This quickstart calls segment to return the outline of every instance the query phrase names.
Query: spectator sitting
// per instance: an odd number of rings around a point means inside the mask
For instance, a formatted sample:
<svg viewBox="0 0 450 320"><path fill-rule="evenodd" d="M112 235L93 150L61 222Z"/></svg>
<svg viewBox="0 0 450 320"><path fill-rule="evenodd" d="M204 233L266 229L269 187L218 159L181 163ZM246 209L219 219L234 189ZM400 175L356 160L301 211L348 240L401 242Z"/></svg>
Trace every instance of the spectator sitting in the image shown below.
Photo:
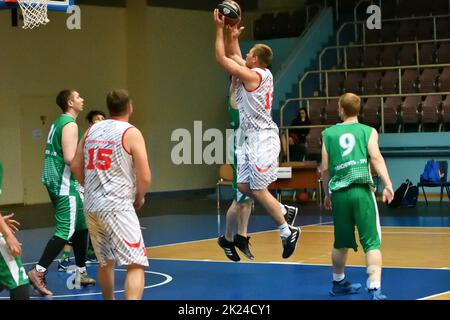
<svg viewBox="0 0 450 320"><path fill-rule="evenodd" d="M291 155L290 160L295 160L302 161L304 156L305 152L306 135L308 135L310 128L305 128L301 129L289 129L289 147L297 146L300 148L299 157L297 154ZM311 125L307 112L306 108L299 108L299 112L297 117L291 122L290 126L304 126ZM282 156L285 160L287 153L287 145L286 136L287 135L283 134L281 140L282 152Z"/></svg>

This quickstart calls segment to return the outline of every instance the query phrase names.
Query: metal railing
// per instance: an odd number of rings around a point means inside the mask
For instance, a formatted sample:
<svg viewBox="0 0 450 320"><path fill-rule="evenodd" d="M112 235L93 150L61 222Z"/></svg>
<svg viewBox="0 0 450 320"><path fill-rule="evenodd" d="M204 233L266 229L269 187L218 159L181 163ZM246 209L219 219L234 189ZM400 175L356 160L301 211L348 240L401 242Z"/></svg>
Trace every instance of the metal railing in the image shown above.
<svg viewBox="0 0 450 320"><path fill-rule="evenodd" d="M330 50L335 50L340 51L340 49L343 49L344 55L344 68L347 68L348 63L347 58L347 48L355 48L362 47L364 48L371 47L398 46L410 44L415 44L416 56L416 65L420 65L419 49L419 45L425 43L449 42L450 42L450 38L443 38L445 39L427 40L408 41L396 42L374 43L363 45L365 44L356 44L336 46L332 46L324 48L319 55L319 70L322 70L323 62L323 56Z"/></svg>
<svg viewBox="0 0 450 320"><path fill-rule="evenodd" d="M406 69L416 69L437 68L441 68L450 67L449 63L446 64L437 64L417 65L401 66L385 67L363 68L332 69L326 70L318 70L308 71L303 75L299 81L299 97L303 98L303 91L302 87L303 83L309 75L314 74L321 74L325 73L325 97L329 97L328 92L328 73L345 72L345 73L352 72L379 71L398 70L398 94L401 95L403 94L402 89L402 74L401 70ZM322 77L319 77L319 86L322 92Z"/></svg>
<svg viewBox="0 0 450 320"><path fill-rule="evenodd" d="M289 129L298 129L311 128L324 127L324 128L332 126L332 124L315 125L305 126L285 126L284 116L284 112L286 108L290 103L295 102L301 102L306 101L307 105L307 113L310 114L310 108L309 103L313 100L336 100L340 98L340 96L335 96L331 97L321 97L299 98L294 98L286 100L280 109L280 133L286 132L286 150L288 162L290 158L289 151ZM431 92L427 93L419 93L397 94L370 95L360 95L361 100L368 98L380 98L380 132L385 133L384 109L384 98L391 97L418 96L441 95L450 95L450 92Z"/></svg>
<svg viewBox="0 0 450 320"><path fill-rule="evenodd" d="M450 15L445 15L424 16L416 17L399 18L387 19L383 19L381 24L388 22L397 22L413 20L426 20L433 19L433 40L437 40L436 38L437 36L436 19L446 18L450 17ZM337 46L341 46L341 34L344 28L349 25L354 25L355 31L355 41L359 41L357 29L357 25L362 25L362 44L366 44L366 28L364 28L365 20L361 21L356 21L346 22L341 25L338 30L336 34L337 42ZM337 61L340 61L340 54L337 50Z"/></svg>

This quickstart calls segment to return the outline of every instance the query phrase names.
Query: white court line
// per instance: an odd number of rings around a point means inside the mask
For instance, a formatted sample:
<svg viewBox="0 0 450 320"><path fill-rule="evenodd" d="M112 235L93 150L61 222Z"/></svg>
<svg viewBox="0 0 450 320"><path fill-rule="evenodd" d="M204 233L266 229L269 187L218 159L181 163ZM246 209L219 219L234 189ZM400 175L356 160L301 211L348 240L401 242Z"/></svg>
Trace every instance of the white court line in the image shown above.
<svg viewBox="0 0 450 320"><path fill-rule="evenodd" d="M440 296L447 294L450 294L450 291L445 291L447 292L444 292L432 295L417 299L418 300L425 300Z"/></svg>
<svg viewBox="0 0 450 320"><path fill-rule="evenodd" d="M412 232L402 231L385 231L383 230L384 228L382 227L382 233L385 234L412 234L431 235L450 235L450 232L418 232L410 231ZM332 230L302 230L302 233L334 233L334 231Z"/></svg>
<svg viewBox="0 0 450 320"><path fill-rule="evenodd" d="M302 233L331 233L335 232L331 230L303 230L303 228L308 227L321 226L330 225L334 222L324 222L320 223L300 226L302 229ZM146 247L148 249L165 247L169 247L171 246L187 244L199 242L203 242L212 240L216 240L218 238L207 238L209 239L191 240L193 241L180 242L162 245ZM440 232L419 232L409 231L411 232L403 231L384 231L381 233L388 234L425 234L446 235L450 235L450 233ZM276 228L271 230L261 231L257 232L249 233L249 235L253 235L266 233L278 231ZM441 227L403 227L406 228L443 228ZM386 227L382 226L382 230L386 228L401 228L399 227Z"/></svg>
<svg viewBox="0 0 450 320"><path fill-rule="evenodd" d="M79 293L63 295L55 295L47 297L39 297L31 296L30 299L46 299L61 298L65 298L83 296L87 296L102 295L102 293L100 292L93 292L89 293ZM156 287L164 285L171 282L173 279L173 277L167 274L153 271L144 270L145 273L159 275L165 278L165 280L159 283L154 284L146 286L144 286L144 290L147 289ZM115 290L114 293L121 293L125 292L124 288L123 290ZM23 265L37 264L39 262L31 262L29 263L23 263ZM124 269L113 269L116 271L125 272L128 270ZM9 296L5 296L7 297L0 297L0 300L5 299L10 299ZM30 284L30 288L32 288L31 282Z"/></svg>
<svg viewBox="0 0 450 320"><path fill-rule="evenodd" d="M313 266L324 266L331 267L331 264L309 263L294 262L272 261L266 262L262 262L247 260L241 260L240 263L263 264L271 264L290 265ZM175 258L177 259L169 258L150 258L150 260L173 261L201 262L216 263L231 263L233 264L237 262L229 261L222 261L207 259L191 259ZM383 266L383 269L387 268L398 269L407 269L430 270L434 270L449 271L450 268L443 267L439 268L429 267L416 267L394 266ZM366 265L353 265L349 264L345 267L357 267L366 268Z"/></svg>
<svg viewBox="0 0 450 320"><path fill-rule="evenodd" d="M152 246L146 248L148 249L157 248L174 246L177 245L187 244L199 242L203 242L213 240L217 240L217 238L207 238L209 239L191 240L193 241L180 242L162 245ZM330 224L333 222L324 222L322 223L313 224L309 225L306 225L298 226L302 228L302 233L304 227L318 226ZM257 232L249 233L249 235L261 234L266 233L278 231L278 229L273 229L271 230L261 231Z"/></svg>

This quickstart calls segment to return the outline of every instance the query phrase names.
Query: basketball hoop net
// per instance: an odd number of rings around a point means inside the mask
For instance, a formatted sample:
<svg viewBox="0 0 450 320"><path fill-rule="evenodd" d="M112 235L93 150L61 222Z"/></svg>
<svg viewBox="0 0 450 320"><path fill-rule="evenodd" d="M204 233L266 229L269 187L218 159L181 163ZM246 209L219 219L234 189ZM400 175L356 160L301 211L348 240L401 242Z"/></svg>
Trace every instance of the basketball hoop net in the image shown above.
<svg viewBox="0 0 450 320"><path fill-rule="evenodd" d="M49 21L47 14L47 10L48 0L17 0L21 9L24 21L23 29L32 29L41 25L46 25Z"/></svg>

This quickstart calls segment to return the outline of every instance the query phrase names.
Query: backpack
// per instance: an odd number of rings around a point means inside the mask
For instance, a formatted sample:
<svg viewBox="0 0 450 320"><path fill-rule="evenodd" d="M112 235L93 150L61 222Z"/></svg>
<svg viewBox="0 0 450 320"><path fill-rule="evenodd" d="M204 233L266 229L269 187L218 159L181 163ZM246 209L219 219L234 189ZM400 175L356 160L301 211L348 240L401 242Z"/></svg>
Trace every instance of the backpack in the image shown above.
<svg viewBox="0 0 450 320"><path fill-rule="evenodd" d="M398 207L412 207L416 206L418 197L419 191L418 187L413 185L409 179L406 179L406 181L400 185L400 186L394 193L394 198L388 206L395 208Z"/></svg>
<svg viewBox="0 0 450 320"><path fill-rule="evenodd" d="M434 160L428 160L426 164L423 172L420 176L420 180L421 182L425 182L440 183L441 181L439 163Z"/></svg>

